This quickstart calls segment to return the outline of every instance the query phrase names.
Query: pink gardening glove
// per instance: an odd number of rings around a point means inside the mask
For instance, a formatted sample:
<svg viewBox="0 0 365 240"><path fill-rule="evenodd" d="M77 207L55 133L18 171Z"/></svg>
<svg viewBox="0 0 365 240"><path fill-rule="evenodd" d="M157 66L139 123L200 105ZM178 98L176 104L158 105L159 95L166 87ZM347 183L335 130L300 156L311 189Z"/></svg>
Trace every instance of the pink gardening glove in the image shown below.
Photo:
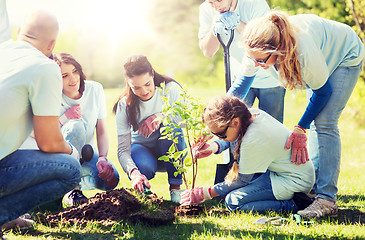
<svg viewBox="0 0 365 240"><path fill-rule="evenodd" d="M67 110L66 109L65 115L69 120L74 119L72 120L77 120L81 119L82 115L81 108L80 109L80 104L76 104L78 105L75 105Z"/></svg>
<svg viewBox="0 0 365 240"><path fill-rule="evenodd" d="M108 182L112 181L112 180L114 176L114 170L111 164L110 164L105 156L100 156L96 165L99 172L98 176L105 181Z"/></svg>
<svg viewBox="0 0 365 240"><path fill-rule="evenodd" d="M307 143L307 137L305 133L304 132L300 133L293 131L291 135L289 137L286 143L285 148L288 149L292 148L292 153L291 162L294 163L296 162L298 165L306 163L309 159L308 155L307 146L306 141Z"/></svg>
<svg viewBox="0 0 365 240"><path fill-rule="evenodd" d="M210 144L207 144L207 140L208 141L214 137L210 134L206 135L207 134L203 134L203 135L199 137L197 141L192 145L192 150L193 158L196 159L203 158L207 157L213 153L212 145L211 147Z"/></svg>
<svg viewBox="0 0 365 240"><path fill-rule="evenodd" d="M151 188L151 186L148 180L145 175L141 174L139 170L135 169L137 170L133 170L130 177L132 182L132 187L133 189L137 189L140 193L144 192L144 184L147 188Z"/></svg>
<svg viewBox="0 0 365 240"><path fill-rule="evenodd" d="M140 136L141 134L146 138L147 138L154 132L158 129L159 129L161 123L160 121L156 119L159 115L158 114L154 114L145 119L144 121L140 127L138 133Z"/></svg>
<svg viewBox="0 0 365 240"><path fill-rule="evenodd" d="M180 205L193 205L198 204L203 202L207 199L211 199L211 197L208 191L208 188L206 187L197 187L197 188L185 190L181 195Z"/></svg>
<svg viewBox="0 0 365 240"><path fill-rule="evenodd" d="M210 156L213 152L213 147L212 145L216 143L214 143L210 144L206 143L204 145L200 147L196 146L195 145L192 149L193 158L196 159L204 158Z"/></svg>

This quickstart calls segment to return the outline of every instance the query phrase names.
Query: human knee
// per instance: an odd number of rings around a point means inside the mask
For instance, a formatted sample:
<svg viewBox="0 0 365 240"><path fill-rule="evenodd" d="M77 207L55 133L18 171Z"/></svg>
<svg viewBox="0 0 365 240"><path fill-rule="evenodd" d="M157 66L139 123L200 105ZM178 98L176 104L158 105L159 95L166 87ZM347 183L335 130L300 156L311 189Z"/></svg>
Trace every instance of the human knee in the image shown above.
<svg viewBox="0 0 365 240"><path fill-rule="evenodd" d="M84 124L81 120L72 120L68 122L62 127L62 133L66 141L67 141L74 145L81 154L81 150L86 140L86 132Z"/></svg>
<svg viewBox="0 0 365 240"><path fill-rule="evenodd" d="M238 201L237 197L233 194L232 193L228 193L225 198L225 204L228 210L232 211L236 211L239 208Z"/></svg>
<svg viewBox="0 0 365 240"><path fill-rule="evenodd" d="M138 166L138 170L139 170L141 174L145 175L148 180L152 179L153 178L154 178L156 172L154 168L152 166L148 166L144 165L145 166Z"/></svg>
<svg viewBox="0 0 365 240"><path fill-rule="evenodd" d="M80 163L79 160L75 159L76 158L69 156L71 155L65 155L64 163L68 166L64 167L65 171L64 176L65 176L64 181L70 183L68 184L76 186L80 182L82 174L82 168Z"/></svg>

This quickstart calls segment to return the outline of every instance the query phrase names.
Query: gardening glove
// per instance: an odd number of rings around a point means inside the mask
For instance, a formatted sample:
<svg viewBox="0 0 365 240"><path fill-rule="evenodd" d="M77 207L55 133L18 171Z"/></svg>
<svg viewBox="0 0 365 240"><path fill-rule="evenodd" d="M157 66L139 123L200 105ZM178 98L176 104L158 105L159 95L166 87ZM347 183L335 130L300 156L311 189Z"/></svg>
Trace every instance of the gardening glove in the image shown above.
<svg viewBox="0 0 365 240"><path fill-rule="evenodd" d="M104 156L99 156L98 161L96 165L99 172L98 176L102 179L107 182L111 182L113 180L114 174L114 170L112 165L108 161L106 157Z"/></svg>
<svg viewBox="0 0 365 240"><path fill-rule="evenodd" d="M137 190L142 193L144 192L144 186L145 186L150 189L151 187L151 186L148 180L144 175L140 173L140 171L136 169L137 170L132 170L132 172L130 176L132 183L132 188Z"/></svg>
<svg viewBox="0 0 365 240"><path fill-rule="evenodd" d="M210 144L207 144L207 140L208 141L213 138L213 135L209 134L203 134L203 135L199 137L197 141L192 145L192 151L194 162L195 164L195 160L199 158L203 158L207 157L213 153L213 149L211 148Z"/></svg>
<svg viewBox="0 0 365 240"><path fill-rule="evenodd" d="M215 142L209 143L211 144L206 143L201 147L198 150L196 147L192 148L193 159L196 159L205 158L209 156L213 153L216 153L218 150L218 144Z"/></svg>
<svg viewBox="0 0 365 240"><path fill-rule="evenodd" d="M306 163L309 159L308 155L307 146L306 141L307 143L307 137L303 129L297 125L298 126L295 126L293 131L291 135L289 137L286 143L285 148L288 149L292 148L292 153L291 162L294 163L296 162L298 165Z"/></svg>
<svg viewBox="0 0 365 240"><path fill-rule="evenodd" d="M220 14L219 14L214 23L212 29L214 36L217 36L217 34L224 35L228 35L229 33L229 31L227 30L235 29L240 22L240 18L238 13L228 11Z"/></svg>
<svg viewBox="0 0 365 240"><path fill-rule="evenodd" d="M144 121L140 127L139 128L138 134L141 135L141 134L146 138L147 138L160 127L161 121L157 118L161 116L161 114L154 114L145 119Z"/></svg>
<svg viewBox="0 0 365 240"><path fill-rule="evenodd" d="M229 30L234 29L237 27L240 22L240 17L238 13L229 11L228 11L221 13L219 19L225 26L225 28Z"/></svg>
<svg viewBox="0 0 365 240"><path fill-rule="evenodd" d="M201 203L208 199L210 199L212 198L209 192L209 187L197 187L197 188L185 190L181 195L180 205L193 205Z"/></svg>
<svg viewBox="0 0 365 240"><path fill-rule="evenodd" d="M77 120L81 119L82 115L81 109L79 104L77 104L70 108L66 110L66 111L59 119L59 121L62 127L68 120Z"/></svg>

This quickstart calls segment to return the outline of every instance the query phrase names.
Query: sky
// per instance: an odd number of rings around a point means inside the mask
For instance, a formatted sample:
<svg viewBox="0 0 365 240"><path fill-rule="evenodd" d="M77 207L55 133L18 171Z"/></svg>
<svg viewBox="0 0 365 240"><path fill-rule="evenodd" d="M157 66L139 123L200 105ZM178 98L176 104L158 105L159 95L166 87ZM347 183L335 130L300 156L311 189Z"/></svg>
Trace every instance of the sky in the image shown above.
<svg viewBox="0 0 365 240"><path fill-rule="evenodd" d="M111 36L121 36L127 33L142 31L143 32L148 31L148 25L144 18L149 8L148 0L7 0L7 7L10 23L13 28L16 28L21 22L24 17L30 12L39 9L44 9L49 11L56 15L60 24L60 31L67 31L67 28L73 27L80 29L87 29L93 31L101 31Z"/></svg>

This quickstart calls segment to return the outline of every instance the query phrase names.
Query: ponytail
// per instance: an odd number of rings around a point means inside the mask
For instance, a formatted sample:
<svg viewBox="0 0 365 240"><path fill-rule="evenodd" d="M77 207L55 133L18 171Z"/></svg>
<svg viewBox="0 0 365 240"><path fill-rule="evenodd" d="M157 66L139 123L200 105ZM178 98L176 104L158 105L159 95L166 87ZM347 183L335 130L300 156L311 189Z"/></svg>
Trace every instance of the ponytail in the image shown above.
<svg viewBox="0 0 365 240"><path fill-rule="evenodd" d="M239 169L238 160L237 160L239 155L241 143L242 141L242 137L240 133L239 140L237 141L237 145L235 149L234 160L232 166L224 179L228 186L230 186L233 182L237 180L239 175Z"/></svg>
<svg viewBox="0 0 365 240"><path fill-rule="evenodd" d="M292 89L299 87L301 88L305 87L305 83L302 79L301 74L301 67L298 59L296 35L297 30L295 28L289 21L288 15L284 12L276 10L272 10L266 17L253 20L249 22L245 28L242 39L242 44L248 49L277 55L277 61L279 64L278 72L280 77L279 79L285 88Z"/></svg>

